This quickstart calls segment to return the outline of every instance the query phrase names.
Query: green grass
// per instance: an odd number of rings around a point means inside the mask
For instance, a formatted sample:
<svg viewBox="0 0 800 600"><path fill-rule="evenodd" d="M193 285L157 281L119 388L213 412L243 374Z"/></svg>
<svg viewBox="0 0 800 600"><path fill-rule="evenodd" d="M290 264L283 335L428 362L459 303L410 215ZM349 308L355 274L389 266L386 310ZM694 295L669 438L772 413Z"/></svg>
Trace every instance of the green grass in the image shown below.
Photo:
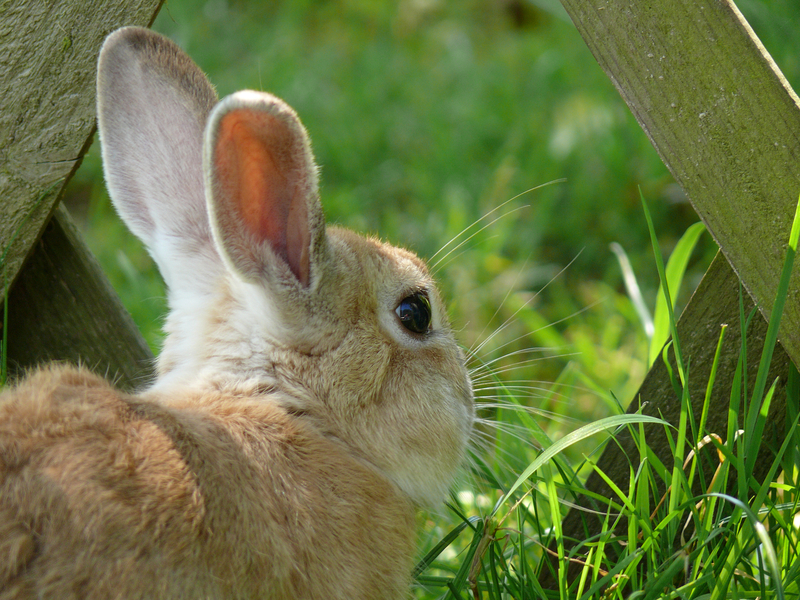
<svg viewBox="0 0 800 600"><path fill-rule="evenodd" d="M716 250L709 236L701 236L693 254L678 242L697 218L645 136L557 3L418 0L384 3L361 0L274 2L168 0L154 26L186 48L224 95L246 87L276 92L295 108L309 130L322 171L322 199L329 221L380 236L429 257L484 215L508 201L494 216L469 230L474 236L435 267L463 345L476 351L476 384L485 396L479 433L483 441L447 509L420 516L421 558L417 598L459 597L536 598L544 548L557 534L565 498L578 495L608 434L583 435L618 415L635 394L663 338L651 341L625 288L621 269L609 246L616 241L626 252L648 313L656 304L660 282L639 197L648 197L660 252L681 256L667 280L685 280L676 304L679 311ZM748 598L758 586L757 531L747 510L716 494L732 470L747 469L734 422L720 441L724 460L717 481L702 499L687 494L693 466L669 471L653 461L641 439L642 464L631 465L631 491L611 500L608 531L623 512L629 519L623 540L611 533L586 541L571 559L584 566L577 584L560 579L559 597L658 597L663 591L691 598L711 594L721 574L734 576ZM97 143L68 190L68 204L84 228L89 243L151 346L157 351L165 305L163 285L150 258L113 213L103 185ZM797 596L796 538L793 527L796 452L788 450L761 504L750 502L748 510L763 521L782 569L786 597ZM792 0L744 0L738 4L794 86L800 84L800 5ZM562 443L564 451L538 467L514 494L506 491L539 457L538 450ZM655 515L645 492L660 482L674 487ZM690 543L677 542L683 522L691 516L697 526ZM670 433L679 449L692 423ZM716 566L686 575L686 563ZM625 426L643 437L635 416ZM748 419L758 427L761 412L753 408ZM658 332L669 328L669 318L659 320ZM621 557L609 564L609 551Z"/></svg>
<svg viewBox="0 0 800 600"><path fill-rule="evenodd" d="M682 356L677 336L667 347L677 366L671 377L682 407L678 426L640 414L614 415L586 425L554 442L527 416L510 392L495 416L494 446L472 463L479 489L494 490L479 495L462 493L449 504L453 519L438 535L426 540L430 549L415 571L420 598L791 598L799 598L800 537L796 517L800 503L798 448L800 389L800 375L790 366L786 402L785 435L773 455L764 481L755 479L754 468L777 382L767 387L767 378L800 232L800 207L799 203L780 283L751 395L744 379L747 355L743 343L733 386L727 433L706 430L705 424L716 376L716 366L726 329L721 330L699 422L695 424L688 391L689 363ZM563 459L567 449L605 429L627 427L634 439L640 455L630 462L627 486L609 479L587 454L582 462L597 471L615 493L610 499L591 495L607 518L600 534L567 548L560 527L566 499L583 504L578 499L589 494L576 474L576 462ZM646 422L663 424L672 449L672 469L666 468L649 447L642 425ZM543 448L523 470L496 457L530 454L522 440L506 434L519 423ZM714 475L697 490L700 456L716 450ZM667 306L671 306L667 273L651 226L654 251ZM669 326L675 336L675 316L670 309ZM740 312L743 329L753 316ZM540 586L549 573L555 585Z"/></svg>

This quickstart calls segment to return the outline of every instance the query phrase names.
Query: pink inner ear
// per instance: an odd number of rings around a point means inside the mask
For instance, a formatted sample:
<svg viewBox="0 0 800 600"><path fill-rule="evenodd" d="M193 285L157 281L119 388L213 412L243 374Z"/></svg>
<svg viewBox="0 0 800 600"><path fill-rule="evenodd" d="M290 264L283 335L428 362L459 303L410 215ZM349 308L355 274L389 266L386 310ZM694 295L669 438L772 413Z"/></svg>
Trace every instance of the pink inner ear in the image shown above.
<svg viewBox="0 0 800 600"><path fill-rule="evenodd" d="M237 109L227 114L220 120L214 158L214 164L223 197L228 201L217 210L236 212L249 235L234 245L252 260L259 260L250 247L254 238L258 245L267 241L274 253L285 261L301 284L307 285L309 280L309 252L310 236L304 186L299 180L305 167L305 156L298 154L295 133L281 120L267 113L250 109ZM236 228L235 220L226 219L224 213L219 220L227 222L227 227L223 226L226 244L230 244L230 227Z"/></svg>

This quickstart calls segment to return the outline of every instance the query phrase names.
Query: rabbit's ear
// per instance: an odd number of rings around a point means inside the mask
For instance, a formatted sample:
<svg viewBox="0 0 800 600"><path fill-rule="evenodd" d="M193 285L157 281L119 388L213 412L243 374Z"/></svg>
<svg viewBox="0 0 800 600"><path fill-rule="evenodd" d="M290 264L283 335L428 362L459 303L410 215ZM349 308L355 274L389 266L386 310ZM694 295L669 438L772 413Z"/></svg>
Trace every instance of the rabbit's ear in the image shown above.
<svg viewBox="0 0 800 600"><path fill-rule="evenodd" d="M208 123L204 153L204 165L209 212L217 245L233 270L246 280L254 281L271 273L307 288L314 280L317 260L324 237L324 218L318 196L317 172L307 135L294 111L279 99L266 93L243 91L227 97L215 108Z"/></svg>
<svg viewBox="0 0 800 600"><path fill-rule="evenodd" d="M130 229L144 242L155 259L169 287L184 287L179 280L196 275L199 268L208 269L212 261L221 266L215 252L206 209L202 164L202 139L207 117L217 100L214 90L202 72L176 44L146 29L128 27L116 31L107 38L100 53L98 68L98 121L106 180L114 205Z"/></svg>

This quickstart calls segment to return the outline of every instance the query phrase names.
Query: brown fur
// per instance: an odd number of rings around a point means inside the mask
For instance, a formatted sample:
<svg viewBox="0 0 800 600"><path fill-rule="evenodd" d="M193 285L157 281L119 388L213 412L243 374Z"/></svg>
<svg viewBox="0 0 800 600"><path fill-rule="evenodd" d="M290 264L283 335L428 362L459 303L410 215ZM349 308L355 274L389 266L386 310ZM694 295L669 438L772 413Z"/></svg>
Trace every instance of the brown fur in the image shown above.
<svg viewBox="0 0 800 600"><path fill-rule="evenodd" d="M162 406L149 399L123 395L87 371L54 367L32 374L15 389L2 395L0 412L0 598L141 598L150 597L201 598L363 598L402 597L407 586L413 545L413 506L392 484L337 443L293 418L273 403L211 391Z"/></svg>

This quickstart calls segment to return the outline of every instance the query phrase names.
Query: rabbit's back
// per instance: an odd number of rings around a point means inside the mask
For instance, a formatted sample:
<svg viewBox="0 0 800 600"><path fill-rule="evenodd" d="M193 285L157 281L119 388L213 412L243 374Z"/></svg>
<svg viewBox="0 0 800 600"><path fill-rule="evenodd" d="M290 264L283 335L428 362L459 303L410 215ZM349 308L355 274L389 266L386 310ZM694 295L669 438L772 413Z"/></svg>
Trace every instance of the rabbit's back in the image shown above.
<svg viewBox="0 0 800 600"><path fill-rule="evenodd" d="M166 597L352 598L403 597L410 567L402 558L413 555L413 507L391 483L339 444L287 413L267 396L246 398L214 392L159 401L123 395L89 372L68 368L50 368L35 373L0 399L0 598L51 597L55 598Z"/></svg>

